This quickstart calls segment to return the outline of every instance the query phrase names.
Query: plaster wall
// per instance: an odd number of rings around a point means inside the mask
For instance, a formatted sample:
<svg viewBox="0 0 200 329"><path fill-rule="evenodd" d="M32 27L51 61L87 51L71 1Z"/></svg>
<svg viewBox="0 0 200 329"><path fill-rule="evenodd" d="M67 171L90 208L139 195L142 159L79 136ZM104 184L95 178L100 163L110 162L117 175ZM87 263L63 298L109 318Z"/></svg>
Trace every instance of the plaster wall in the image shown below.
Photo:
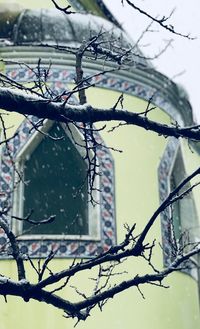
<svg viewBox="0 0 200 329"><path fill-rule="evenodd" d="M117 238L119 242L123 239L125 231L123 225L125 223L131 224L136 221L138 233L159 203L157 169L166 144L166 139L155 134L136 127L130 127L124 126L111 133L103 132L103 137L107 145L123 150L123 153L113 152L115 163ZM86 322L80 324L80 328L90 329L98 326L108 328L132 328L133 325L145 329L167 329L197 329L200 323L197 289L196 281L189 276L178 272L172 275L166 282L172 287L165 289L146 285L142 290L145 296L144 301L137 290L133 288L107 303L103 312L95 310ZM22 329L27 327L27 320L30 328L66 328L73 328L74 321L64 319L61 312L53 309L52 307L34 302L26 303L14 297L9 297L6 305L2 298L1 305L1 328L18 328ZM95 105L111 107L119 96L118 92L95 88L88 91L88 101ZM124 106L129 110L143 111L146 106L146 102L138 98L126 94ZM137 261L130 261L122 269L128 271L129 275L142 274L148 270L144 263ZM73 284L83 288L87 292L91 291L91 280L87 280L93 273L88 272L74 280ZM11 261L1 260L2 274L6 274L12 278L15 273L15 264ZM149 235L149 242L156 237L157 242L161 241L161 229L159 219ZM55 259L51 268L56 271L70 264L71 260ZM151 117L162 122L169 122L168 116L157 108L152 114ZM9 118L9 125L15 123L15 129L20 124L22 117L13 113ZM162 268L162 251L158 247L154 256L155 264ZM72 289L66 289L61 295L69 295L71 300L76 300ZM35 275L27 263L28 278L33 282ZM188 157L188 165L191 154L185 145L186 152ZM107 131L115 124L111 123L106 127Z"/></svg>

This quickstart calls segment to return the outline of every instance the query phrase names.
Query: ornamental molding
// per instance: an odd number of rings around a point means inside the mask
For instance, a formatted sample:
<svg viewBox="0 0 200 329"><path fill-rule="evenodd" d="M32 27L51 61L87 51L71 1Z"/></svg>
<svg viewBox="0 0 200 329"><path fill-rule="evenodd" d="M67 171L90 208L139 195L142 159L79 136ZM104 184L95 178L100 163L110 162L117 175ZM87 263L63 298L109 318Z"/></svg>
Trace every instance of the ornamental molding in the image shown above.
<svg viewBox="0 0 200 329"><path fill-rule="evenodd" d="M166 113L181 126L184 126L184 118L179 110L179 106L183 108L181 111L185 111L188 117L188 125L192 118L189 118L191 108L186 109L183 100L175 100L178 96L175 91L170 89L172 87L166 85L162 88L169 88L174 96L174 102L171 101L172 96L169 97L168 92L163 93L161 86L158 88L153 81L153 74L149 75L149 81L145 78L143 71L143 75L139 76L139 69L135 73L127 72L98 75L92 78L89 82L99 88L103 88L128 94L147 101L152 97L152 103L154 104ZM54 86L58 91L61 87L62 83L74 83L76 77L74 68L71 66L65 65L62 62L62 66L58 65L55 65L49 70L48 81L50 83L54 82ZM13 67L8 65L5 70L6 75L11 79L15 79L19 82L23 83L31 81L34 79L34 73L30 70L26 68ZM97 66L86 65L85 71L84 73L86 78L100 72L102 67L98 70ZM180 103L175 106L176 101Z"/></svg>
<svg viewBox="0 0 200 329"><path fill-rule="evenodd" d="M170 176L172 167L175 160L178 149L180 146L180 142L172 136L168 141L162 157L158 169L158 180L159 188L160 204L166 199L170 192ZM171 258L171 244L170 244L172 232L171 220L171 216L169 206L160 214L161 224L161 233L162 239L163 257L164 265L169 265Z"/></svg>
<svg viewBox="0 0 200 329"><path fill-rule="evenodd" d="M148 101L150 96L154 95L152 102L166 113L181 126L186 126L194 124L192 109L189 101L186 96L176 84L164 75L156 71L151 64L143 64L137 61L137 57L128 70L117 70L112 62L106 62L106 68L104 61L85 58L84 63L84 75L88 74L93 75L102 71L102 67L107 70L111 69L113 72L97 77L94 80L96 87L108 88L135 96ZM31 77L31 72L27 73L24 71L30 71L22 67L21 68L13 63L20 62L28 63L34 69L38 63L38 58L42 58L42 67L49 67L49 63L52 62L52 72L61 71L60 76L62 76L62 72L67 75L64 81L74 83L75 73L74 69L75 65L75 59L74 55L53 49L51 47L47 48L35 45L30 47L24 46L18 46L0 47L0 51L2 58L6 61L14 61L6 65L6 72L10 72L17 71L21 72L19 78L23 83L25 76L30 75ZM108 81L109 79L117 80L114 84ZM145 91L134 91L139 87Z"/></svg>
<svg viewBox="0 0 200 329"><path fill-rule="evenodd" d="M26 257L27 253L31 258L46 258L49 254L51 250L56 251L56 258L79 257L91 257L107 250L116 243L115 201L114 184L114 161L108 148L104 147L104 143L98 132L94 132L96 136L95 137L98 143L103 146L98 146L96 151L99 164L100 178L100 188L101 192L100 197L100 241L90 239L84 240L82 237L81 240L66 240L63 236L63 239L29 239L19 240L20 251ZM2 197L0 203L0 210L5 203L9 204L13 204L14 172L12 157L15 159L20 151L35 132L30 121L37 122L38 118L32 116L22 122L18 129L18 133L8 144L10 150L8 155L6 147L3 148L1 154L1 161L0 165L1 169L0 182L0 190L8 196L5 201ZM8 241L2 229L0 229L0 247L1 251L0 258L8 258L9 250ZM61 73L56 71L51 78L50 87L55 92L61 93L65 88L66 91L66 84L62 82L58 82L57 75ZM7 72L15 81L29 81L31 78L30 73L14 70ZM10 218L6 218L10 226L12 225ZM61 72L64 77L66 72Z"/></svg>
<svg viewBox="0 0 200 329"><path fill-rule="evenodd" d="M175 161L177 156L178 151L181 147L180 141L174 137L170 137L166 146L158 168L158 177L159 191L160 203L162 203L167 197L171 191L170 188L170 182L171 172ZM168 207L160 214L161 232L162 243L163 257L163 262L164 266L168 267L173 259L172 244L174 237L172 237L172 221L170 207ZM187 262L187 267L181 270L182 273L188 274L198 281L198 276L197 269L196 265L192 259L191 261Z"/></svg>
<svg viewBox="0 0 200 329"><path fill-rule="evenodd" d="M99 161L101 162L103 173L101 180L103 194L102 195L102 202L103 208L101 212L102 219L102 223L106 223L106 217L110 222L102 226L102 241L99 243L89 241L85 242L76 242L62 243L62 248L63 252L58 252L56 257L74 257L75 253L81 257L89 257L101 250L106 250L115 243L116 239L115 215L114 202L114 193L113 184L114 186L113 160L108 149L104 148L98 150ZM91 83L96 85L96 87L108 89L132 95L142 99L147 100L154 95L153 103L163 110L178 121L181 120L178 112L169 101L165 99L161 93L154 88L145 84L136 81L132 79L126 79L120 76L108 74L103 76L99 75L91 79ZM168 180L169 171L175 156L179 143L176 139L170 138L160 164L158 172L159 180L159 189L161 201L165 198L169 191ZM58 67L54 67L50 69L48 79L49 83L49 87L59 94L66 90L66 84L70 83L74 83L75 76L75 72L72 67L68 68ZM45 257L45 249L47 254L53 243L57 249L61 242L51 241L41 242L31 242L29 241L24 244L20 242L24 254L27 247L31 250L32 257ZM6 66L6 73L8 77L16 81L23 83L33 81L34 75L32 71L24 68ZM11 188L13 181L13 175L10 160L6 157L5 150L2 155L1 166L2 173L0 180L0 184L7 184L7 188ZM23 133L16 136L10 146L15 154L29 137L29 133L30 129L28 121L24 121L19 128ZM169 232L168 223L169 214L165 211L162 215L161 221L163 244L166 248L165 252L167 255L167 244L165 240ZM91 76L95 72L92 70L87 70L85 73L86 76ZM1 247L5 242L5 238L2 234L0 238ZM97 138L102 139L98 134ZM37 120L35 117L31 119Z"/></svg>

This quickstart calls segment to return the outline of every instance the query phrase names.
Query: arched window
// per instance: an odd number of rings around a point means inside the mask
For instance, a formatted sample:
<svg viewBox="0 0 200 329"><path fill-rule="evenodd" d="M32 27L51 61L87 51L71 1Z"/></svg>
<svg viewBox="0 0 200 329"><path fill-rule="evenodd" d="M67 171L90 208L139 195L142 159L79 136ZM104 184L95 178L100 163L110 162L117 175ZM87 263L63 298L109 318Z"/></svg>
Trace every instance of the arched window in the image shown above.
<svg viewBox="0 0 200 329"><path fill-rule="evenodd" d="M173 254L175 239L180 245L186 241L184 241L185 237L189 241L196 242L198 237L197 228L198 223L197 214L192 192L185 195L185 197L174 203L171 208L167 207L160 215L161 219L161 223L162 241L164 265L168 266L174 258L174 252ZM174 190L187 176L184 164L184 161L180 144L178 140L174 138L170 138L168 142L160 163L158 170L159 185L160 201L163 202L172 190ZM189 269L183 270L197 279L197 271L194 265L197 263L195 258L194 258ZM187 183L179 193L181 193L190 187L190 183Z"/></svg>
<svg viewBox="0 0 200 329"><path fill-rule="evenodd" d="M32 117L23 122L18 129L14 139L9 142L10 153L6 152L6 147L2 150L1 163L0 187L7 197L7 201L11 206L11 210L7 219L18 237L22 254L27 254L31 257L46 257L51 250L57 250L56 257L88 257L109 249L116 241L115 229L114 186L114 166L110 151L105 147L101 138L97 132L95 138L100 143L96 150L97 160L100 175L96 178L95 185L96 189L93 196L97 202L95 206L89 202L88 191L88 165L84 158L85 151L82 134L76 127L52 122L47 120L42 129L42 134L33 128L32 121L35 125L39 119ZM21 221L15 218L26 218L32 212L30 219L35 222L47 219L52 215L56 216L53 223L34 225L25 220ZM6 238L3 232L0 232L0 245L5 244ZM22 179L16 188L15 180L19 180L18 172L22 172ZM15 165L10 165L13 160ZM0 208L2 204L0 199Z"/></svg>
<svg viewBox="0 0 200 329"><path fill-rule="evenodd" d="M83 159L78 149L60 124L54 123L48 130L48 135L44 136L37 132L30 142L25 145L17 159L20 171L23 172L23 179L15 194L16 207L14 209L14 215L23 218L27 217L32 211L31 219L37 222L48 218L54 214L55 220L49 224L32 226L28 221L22 221L17 233L36 235L83 235L90 235L89 220L89 210L87 180L87 163ZM96 206L98 209L98 202Z"/></svg>
<svg viewBox="0 0 200 329"><path fill-rule="evenodd" d="M176 240L181 240L183 232L186 232L189 239L194 242L195 240L195 233L194 229L196 228L198 222L196 210L193 198L192 191L173 204L172 209L172 214L171 214L173 222L173 228ZM172 191L187 177L185 169L184 164L181 148L179 147L176 154L174 163L173 163L170 174L170 191ZM188 183L179 191L179 195L191 187L190 183Z"/></svg>

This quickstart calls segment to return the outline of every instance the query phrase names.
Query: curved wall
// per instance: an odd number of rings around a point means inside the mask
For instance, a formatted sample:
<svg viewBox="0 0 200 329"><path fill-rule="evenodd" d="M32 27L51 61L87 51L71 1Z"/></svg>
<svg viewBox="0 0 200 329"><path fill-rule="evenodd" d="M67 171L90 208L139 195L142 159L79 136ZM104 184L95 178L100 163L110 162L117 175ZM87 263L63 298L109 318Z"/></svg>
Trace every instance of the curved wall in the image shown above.
<svg viewBox="0 0 200 329"><path fill-rule="evenodd" d="M167 143L165 138L137 127L124 126L111 133L104 131L102 135L106 145L122 150L124 153L112 152L115 163L115 172L117 235L117 239L120 243L124 236L124 223L132 224L137 221L137 230L140 230L159 204L159 184L157 174L159 164ZM139 327L143 329L197 329L200 325L197 283L191 276L179 272L172 275L167 281L171 288L165 289L146 285L142 290L147 299L143 300L137 289L132 288L107 303L102 313L98 310L92 311L92 316L84 323L80 323L79 327L85 329L100 328L104 327L114 329ZM107 78L100 84L101 88L89 89L87 93L88 102L99 107L109 107L116 103L122 90L125 94L124 107L134 111L144 111L147 103L144 98L148 99L148 92L157 87L159 80L152 78L149 82L146 75L144 80L135 70L133 73L124 73L120 76L114 75ZM13 328L26 329L28 324L30 329L35 328L73 328L75 321L62 318L62 312L45 305L33 301L26 303L14 297L8 297L8 304L1 300L1 312L0 317L1 329ZM171 89L163 90L156 102L163 110L157 109L150 114L151 118L158 121L170 123L170 116L177 115L176 119L181 123L185 121L177 110L175 99L178 95L173 85ZM182 146L187 173L199 165L199 157L189 151L187 143L183 142ZM23 55L32 64L38 55L36 48L33 60L33 54L30 50L18 49L18 53L9 52L5 47L1 53L6 58ZM133 263L131 259L126 266L129 276L147 272L146 265L137 261ZM70 75L73 59L63 60L61 55L56 66L57 72L69 69L69 79L63 82L69 85L73 80ZM87 291L91 291L91 281L87 279L93 275L88 271L85 276L81 275L72 284L77 283ZM4 273L12 277L16 275L14 262L7 260L0 260ZM157 222L149 236L149 242L157 237L157 242L161 242L161 228L160 221ZM56 271L70 264L71 260L55 259L52 265L52 270ZM15 124L14 131L23 119L21 115L13 114L8 117L7 125ZM161 250L158 246L154 259L157 265L162 268L163 258ZM68 288L62 292L63 296L69 295L73 299L77 300L72 290ZM27 270L28 276L32 282L35 275L27 262ZM194 193L195 200L199 200L200 194L197 189ZM8 73L17 69L11 65L6 68ZM26 71L21 76L23 82L27 81ZM115 123L107 124L106 130L110 129ZM90 62L87 66L89 73L92 69ZM35 1L32 6L42 5ZM56 52L53 59L58 61ZM57 79L59 89L60 78ZM21 78L16 75L16 79ZM187 116L191 119L191 114Z"/></svg>
<svg viewBox="0 0 200 329"><path fill-rule="evenodd" d="M157 169L167 141L153 133L134 127L121 127L112 133L102 132L103 137L107 145L123 150L123 153L113 152L115 164L116 194L117 240L121 241L124 236L123 224L137 222L138 232L159 203ZM147 300L143 300L136 289L131 289L127 292L123 293L105 306L104 312L94 311L91 318L80 326L88 329L96 326L97 321L106 327L117 328L125 327L130 329L133 325L140 326L144 329L160 329L161 324L163 329L180 329L184 328L195 329L199 326L199 317L197 288L195 280L189 276L181 273L176 273L167 280L172 288L166 290L155 287L144 287L143 291ZM22 301L9 297L8 304L0 303L4 315L1 323L7 327L26 328L28 319L32 329L36 327L43 329L43 327L54 328L55 324L63 329L67 324L72 329L74 321L63 319L60 311L53 310L48 306L33 302L26 304ZM88 91L88 101L95 105L102 106L111 106L119 96L119 92L97 88ZM131 110L144 111L146 102L138 98L125 95L125 106ZM126 268L130 274L145 273L147 267L136 260L133 264L130 260ZM158 242L161 241L161 229L159 220L150 234L149 242L156 236ZM1 261L5 272L11 277L15 271L13 261ZM83 277L77 278L78 283L84 286L88 292L91 288L91 281L86 279L92 275L88 273ZM169 118L158 108L151 116L157 120L169 122ZM55 259L53 266L54 270L57 270L66 264L66 260ZM162 251L158 249L154 259L158 266L162 266ZM27 264L29 276L33 281L33 272ZM24 311L24 318L22 324L21 307ZM10 116L10 124L15 116ZM19 123L22 117L17 117ZM66 290L65 294L72 293ZM122 304L127 306L122 308Z"/></svg>

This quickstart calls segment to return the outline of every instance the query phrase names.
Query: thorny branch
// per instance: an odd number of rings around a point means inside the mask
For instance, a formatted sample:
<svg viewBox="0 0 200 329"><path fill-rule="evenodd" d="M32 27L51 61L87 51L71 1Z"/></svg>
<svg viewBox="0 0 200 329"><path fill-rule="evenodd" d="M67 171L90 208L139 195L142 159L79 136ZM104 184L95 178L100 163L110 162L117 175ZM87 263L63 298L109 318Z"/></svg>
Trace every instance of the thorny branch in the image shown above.
<svg viewBox="0 0 200 329"><path fill-rule="evenodd" d="M94 293L89 297L83 299L85 300L75 303L73 303L58 296L51 292L44 290L45 285L43 283L49 279L54 279L52 283L60 281L59 274L62 272L53 274L46 279L36 284L32 284L25 280L21 280L18 282L11 281L10 279L4 277L0 277L0 294L5 295L12 295L21 297L26 301L32 299L50 304L65 311L68 317L76 317L78 321L86 319L89 315L92 308L96 305L102 307L101 302L104 302L110 298L112 298L117 294L131 287L137 287L140 291L140 287L145 284L151 284L163 287L167 287L163 285L163 280L170 274L175 271L186 261L192 256L199 252L199 246L197 246L184 254L177 254L175 258L166 269L159 271L157 270L152 273L140 276L141 275L136 275L127 280L122 280L121 283L112 285L108 287L106 283L99 289L95 288ZM98 264L102 264L105 256L110 254L112 255L114 249L111 248L108 252L96 257L92 260L75 264L61 277L66 279L64 287L69 280L69 278L77 274L80 270L80 268L87 270L91 268L91 264L98 260L102 260ZM110 278L109 273L111 274L115 265L111 264L106 271L106 282L108 283ZM135 257L143 256L143 254L148 247L144 246L143 250L141 249L139 254ZM85 296L84 293L80 293L76 288L78 295ZM47 259L43 268L45 269L49 260ZM55 292L60 289L54 289ZM119 244L118 249L121 248ZM117 264L121 264L118 261ZM102 267L100 271L102 273ZM101 278L104 278L104 274Z"/></svg>
<svg viewBox="0 0 200 329"><path fill-rule="evenodd" d="M150 245L144 242L148 232L153 225L159 214L174 202L182 198L181 193L178 197L178 194L187 183L196 176L200 174L200 169L198 169L178 185L176 189L170 193L153 215L146 226L139 235L135 236L134 233L136 227L135 224L130 228L126 225L127 233L124 240L121 244L112 247L107 251L89 260L83 261L76 261L67 269L56 273L52 273L46 278L42 280L43 274L54 255L53 251L44 262L41 270L37 272L39 276L39 282L34 285L22 280L26 275L19 276L19 282L14 282L6 278L0 278L1 285L0 289L0 293L4 295L13 295L21 297L26 301L33 299L53 305L64 310L68 317L77 317L78 321L87 319L93 307L97 305L101 308L108 299L113 297L117 294L131 287L136 287L140 290L141 285L146 284L150 284L157 285L164 288L163 280L171 273L177 270L186 261L200 250L198 243L188 251L189 243L181 246L181 251L178 248L173 260L167 268L163 270L156 269L152 263L152 251L155 246L155 241ZM65 278L65 282L59 287L65 287L71 278L86 270L99 266L99 272L97 281L92 295L77 303L73 303L63 299L56 295L55 292L59 291L59 288L55 289L50 293L43 289L47 287L60 282ZM123 280L118 284L109 284L111 278L117 274L121 275L121 271L113 273L116 267L120 265L122 261L129 257L134 258L142 257L147 261L150 266L152 273L141 276L137 275L130 279ZM16 239L9 232L7 227L1 220L0 225L5 231L14 251L13 256L18 263L19 252ZM79 296L85 296L84 293L79 292L77 288L76 289ZM107 268L103 269L102 265L107 263ZM104 283L99 284L104 278Z"/></svg>
<svg viewBox="0 0 200 329"><path fill-rule="evenodd" d="M168 24L166 23L173 14L174 12L174 10L173 9L169 16L164 16L161 18L154 17L147 12L148 11L143 10L139 7L134 4L133 1L127 0L121 0L121 1L123 5L124 1L135 10L139 12L140 14L144 15L161 26L163 28L167 30L173 34L193 40L195 38L191 37L190 38L190 34L184 34L176 31L174 27L170 24Z"/></svg>
<svg viewBox="0 0 200 329"><path fill-rule="evenodd" d="M6 211L4 215L1 211L0 214L0 226L4 231L10 243L11 247L11 254L16 262L17 265L18 277L19 280L25 279L25 270L24 265L23 258L20 252L17 240L14 234L9 226L7 222L3 217L6 213Z"/></svg>
<svg viewBox="0 0 200 329"><path fill-rule="evenodd" d="M55 0L51 0L53 3L56 9L57 9L65 14L75 14L75 12L70 10L71 6L69 5L65 7L63 7L59 6Z"/></svg>

